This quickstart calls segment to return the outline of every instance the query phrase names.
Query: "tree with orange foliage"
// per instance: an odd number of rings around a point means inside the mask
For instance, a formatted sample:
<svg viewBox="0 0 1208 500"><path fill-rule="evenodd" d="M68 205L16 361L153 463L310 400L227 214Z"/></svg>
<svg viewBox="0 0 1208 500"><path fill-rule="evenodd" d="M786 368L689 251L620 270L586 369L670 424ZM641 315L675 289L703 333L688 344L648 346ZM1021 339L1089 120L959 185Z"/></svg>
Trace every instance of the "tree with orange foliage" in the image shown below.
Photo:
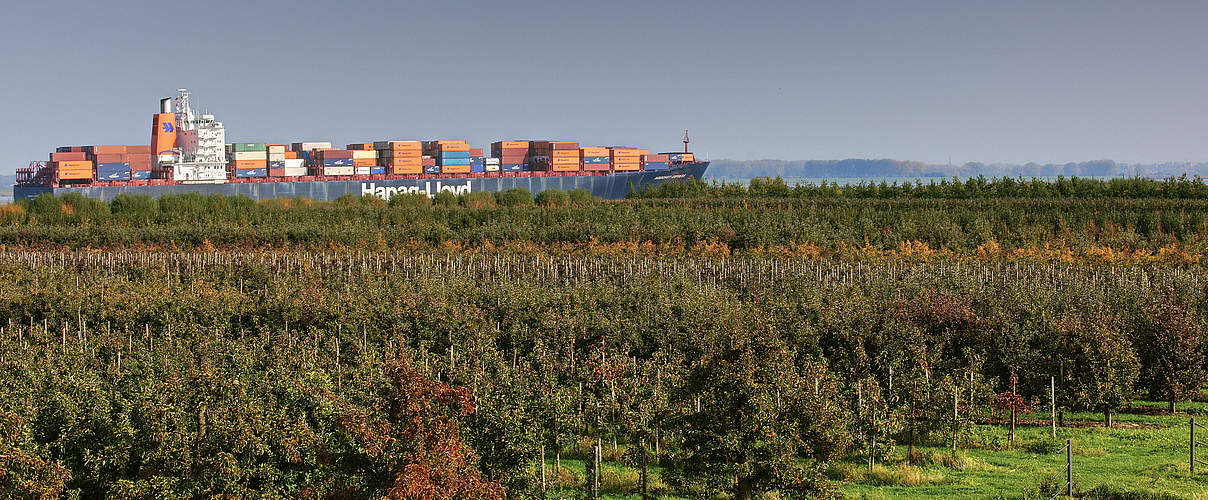
<svg viewBox="0 0 1208 500"><path fill-rule="evenodd" d="M343 410L338 424L362 449L368 460L369 473L381 481L370 481L388 485L384 497L391 499L437 500L502 500L505 496L504 488L483 478L479 470L473 465L477 460L473 450L461 442L456 418L474 413L475 409L468 390L430 380L414 369L406 359L400 357L385 368L390 381L380 399L385 407L376 407L370 410L358 408L334 395L328 395Z"/></svg>

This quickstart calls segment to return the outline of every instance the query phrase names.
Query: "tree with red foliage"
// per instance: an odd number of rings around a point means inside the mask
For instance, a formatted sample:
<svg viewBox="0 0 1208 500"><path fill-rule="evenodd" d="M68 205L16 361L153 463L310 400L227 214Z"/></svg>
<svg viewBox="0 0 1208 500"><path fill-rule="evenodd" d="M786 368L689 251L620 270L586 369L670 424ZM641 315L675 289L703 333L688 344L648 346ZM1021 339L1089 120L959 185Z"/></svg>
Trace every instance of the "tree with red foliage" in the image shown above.
<svg viewBox="0 0 1208 500"><path fill-rule="evenodd" d="M468 390L430 380L411 367L409 362L400 357L385 368L389 379L384 399L386 408L360 409L334 395L328 395L343 412L338 423L362 448L373 468L380 474L388 474L390 484L385 492L386 499L440 500L466 499L475 500L502 500L505 496L504 488L483 478L479 470L473 465L477 460L473 450L461 442L456 418L474 413L475 409Z"/></svg>

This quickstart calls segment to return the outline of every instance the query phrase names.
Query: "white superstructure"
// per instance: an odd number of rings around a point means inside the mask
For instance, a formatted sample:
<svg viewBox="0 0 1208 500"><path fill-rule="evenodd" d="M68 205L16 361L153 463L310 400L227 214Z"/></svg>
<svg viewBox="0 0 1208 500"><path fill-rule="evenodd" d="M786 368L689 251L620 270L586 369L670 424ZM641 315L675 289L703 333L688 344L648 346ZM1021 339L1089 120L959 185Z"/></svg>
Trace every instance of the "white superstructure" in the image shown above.
<svg viewBox="0 0 1208 500"><path fill-rule="evenodd" d="M211 182L225 180L227 176L226 168L225 129L222 123L218 121L210 114L198 114L191 105L189 100L190 94L187 89L178 89L178 95L174 100L177 129L177 141L180 152L179 161L172 165L174 181L198 181Z"/></svg>

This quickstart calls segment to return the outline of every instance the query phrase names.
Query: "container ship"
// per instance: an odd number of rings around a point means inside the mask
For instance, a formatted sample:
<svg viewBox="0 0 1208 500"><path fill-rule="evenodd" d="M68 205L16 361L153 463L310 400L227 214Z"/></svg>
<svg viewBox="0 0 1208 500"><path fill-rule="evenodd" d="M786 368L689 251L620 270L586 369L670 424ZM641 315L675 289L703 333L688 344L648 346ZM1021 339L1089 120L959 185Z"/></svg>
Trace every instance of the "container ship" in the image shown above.
<svg viewBox="0 0 1208 500"><path fill-rule="evenodd" d="M285 143L226 143L225 127L211 115L196 112L187 89L178 89L177 97L161 99L159 112L153 115L150 145L61 146L49 155L49 161L35 161L17 171L14 198L27 199L46 193L57 195L75 193L108 201L121 194L158 196L185 193L243 195L257 200L288 197L330 201L345 195L389 198L397 194L420 193L432 196L444 190L455 194L523 188L535 194L548 189L584 189L599 197L618 200L632 191L666 182L702 178L709 164L687 151L690 140L685 130L684 151L651 154L649 150L628 146L582 146L578 142L547 140L505 140L492 143L489 152L461 140L384 140L348 144L342 149L332 147L332 142L308 141Z"/></svg>

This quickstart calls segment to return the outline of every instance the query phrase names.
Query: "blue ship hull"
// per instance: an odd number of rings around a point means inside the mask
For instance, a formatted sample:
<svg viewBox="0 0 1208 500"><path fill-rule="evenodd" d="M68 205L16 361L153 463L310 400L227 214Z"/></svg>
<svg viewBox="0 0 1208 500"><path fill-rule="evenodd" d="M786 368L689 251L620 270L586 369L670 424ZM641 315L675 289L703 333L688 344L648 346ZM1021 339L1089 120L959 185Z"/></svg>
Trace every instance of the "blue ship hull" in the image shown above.
<svg viewBox="0 0 1208 500"><path fill-rule="evenodd" d="M156 198L163 195L194 192L202 194L241 195L257 200L279 198L307 198L322 201L334 200L345 195L361 196L371 194L387 199L395 194L410 193L424 193L431 196L440 191L449 191L458 194L473 192L494 192L523 187L534 194L551 189L561 190L586 189L596 196L608 199L622 199L632 191L668 182L702 178L710 162L697 162L675 165L666 170L630 172L621 172L600 176L498 177L438 177L415 179L257 182L220 184L185 184L134 186L129 185L66 187L14 186L14 199L29 199L44 193L59 195L78 193L84 196L109 201L120 194L147 195Z"/></svg>

